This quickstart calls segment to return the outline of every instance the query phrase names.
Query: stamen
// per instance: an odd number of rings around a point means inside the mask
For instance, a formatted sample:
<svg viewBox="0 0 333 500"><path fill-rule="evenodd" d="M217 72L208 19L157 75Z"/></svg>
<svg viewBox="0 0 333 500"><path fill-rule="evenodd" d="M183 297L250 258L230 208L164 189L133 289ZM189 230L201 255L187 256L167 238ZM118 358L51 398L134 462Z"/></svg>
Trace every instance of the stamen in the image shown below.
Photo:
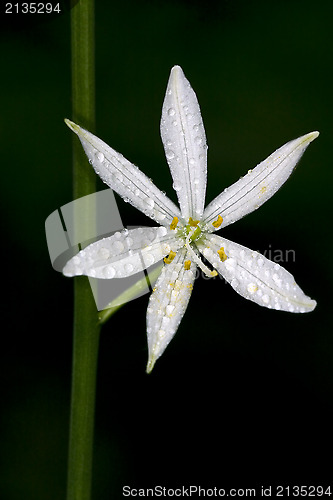
<svg viewBox="0 0 333 500"><path fill-rule="evenodd" d="M197 226L200 221L201 220L193 220L192 217L190 217L188 222L191 227L197 227Z"/></svg>
<svg viewBox="0 0 333 500"><path fill-rule="evenodd" d="M192 229L189 233L186 238L185 246L187 249L193 261L197 264L207 277L213 277L218 275L217 271L215 270L211 271L201 260L196 254L193 250L190 245L190 241L195 229Z"/></svg>
<svg viewBox="0 0 333 500"><path fill-rule="evenodd" d="M222 219L221 215L218 215L218 217L216 221L212 222L212 224L215 228L219 228L221 225L223 221L223 217Z"/></svg>
<svg viewBox="0 0 333 500"><path fill-rule="evenodd" d="M177 226L178 222L178 217L175 216L172 221L170 225L170 229L173 230L175 230Z"/></svg>
<svg viewBox="0 0 333 500"><path fill-rule="evenodd" d="M224 250L224 247L221 247L217 252L219 256L221 261L224 262L226 259L227 261L227 256Z"/></svg>
<svg viewBox="0 0 333 500"><path fill-rule="evenodd" d="M169 256L164 258L165 259L163 259L166 264L170 264L172 262L176 255L176 252L170 251Z"/></svg>
<svg viewBox="0 0 333 500"><path fill-rule="evenodd" d="M184 266L185 270L189 270L191 265L191 261L190 260L186 260L184 263Z"/></svg>

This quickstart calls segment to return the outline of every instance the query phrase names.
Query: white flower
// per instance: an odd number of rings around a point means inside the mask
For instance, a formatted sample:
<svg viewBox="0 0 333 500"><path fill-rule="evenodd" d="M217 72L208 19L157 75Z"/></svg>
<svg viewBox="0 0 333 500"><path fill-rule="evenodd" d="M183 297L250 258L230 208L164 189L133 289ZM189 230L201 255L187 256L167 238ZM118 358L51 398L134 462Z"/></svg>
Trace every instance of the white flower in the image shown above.
<svg viewBox="0 0 333 500"><path fill-rule="evenodd" d="M165 263L149 301L147 312L147 330L149 354L147 372L151 371L156 361L162 354L177 330L188 304L195 279L197 265L208 276L222 275L240 295L262 306L292 312L308 312L315 308L316 302L305 295L288 271L256 252L214 234L218 230L223 228L255 210L273 195L289 177L306 148L319 134L313 132L287 143L219 195L204 210L207 172L207 150L205 133L197 98L180 66L175 66L171 71L162 111L161 134L166 156L179 202L180 209L154 185L152 181L135 166L101 140L67 119L66 124L77 134L92 166L103 181L127 201L160 225L156 227L126 230L92 244L80 252L67 263L63 271L66 276L83 275L106 279L127 277L144 269L164 258ZM201 260L200 252L214 269L209 269Z"/></svg>

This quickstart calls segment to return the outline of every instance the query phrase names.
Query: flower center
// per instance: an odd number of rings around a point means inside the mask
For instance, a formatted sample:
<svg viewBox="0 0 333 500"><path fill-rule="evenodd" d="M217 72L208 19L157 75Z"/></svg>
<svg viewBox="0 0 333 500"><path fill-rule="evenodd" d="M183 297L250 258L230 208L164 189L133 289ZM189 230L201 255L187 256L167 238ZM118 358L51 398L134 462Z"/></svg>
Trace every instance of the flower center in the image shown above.
<svg viewBox="0 0 333 500"><path fill-rule="evenodd" d="M194 241L199 238L199 237L201 233L201 229L198 224L201 222L198 220L193 220L190 216L188 223L185 227L185 235L190 236L190 241Z"/></svg>
<svg viewBox="0 0 333 500"><path fill-rule="evenodd" d="M198 229L199 231L199 235L201 232L200 228L196 227L196 228L192 227L189 231L186 238L185 245L186 249L188 250L189 254L194 262L197 264L207 277L213 277L218 275L216 274L218 274L216 270L211 271L201 260L191 247L191 241L195 240L194 236ZM188 227L187 225L186 228Z"/></svg>

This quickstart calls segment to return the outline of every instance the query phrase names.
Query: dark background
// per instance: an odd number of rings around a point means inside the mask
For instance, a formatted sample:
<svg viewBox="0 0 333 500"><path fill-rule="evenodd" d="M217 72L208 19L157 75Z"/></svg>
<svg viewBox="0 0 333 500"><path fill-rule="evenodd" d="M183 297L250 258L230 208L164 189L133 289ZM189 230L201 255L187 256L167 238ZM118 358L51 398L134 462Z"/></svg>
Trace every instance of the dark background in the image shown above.
<svg viewBox="0 0 333 500"><path fill-rule="evenodd" d="M159 134L159 119L169 72L173 65L181 64L200 101L209 147L207 202L288 140L317 129L322 135L310 146L293 176L275 197L258 211L225 230L225 237L259 251L294 249L296 260L283 263L306 293L319 302L315 311L305 316L267 310L241 298L221 280L197 280L188 310L175 337L149 377L144 373L147 356L145 329L147 295L127 305L102 329L97 392L93 499L121 498L122 486L142 487L190 485L242 488L300 484L327 485L332 478L331 464L327 456L332 447L332 381L333 358L331 289L332 285L331 193L332 185L332 4L329 0L275 1L138 1L104 2L96 0L96 38L97 134L150 175L158 186L175 200ZM2 216L1 383L1 442L0 497L6 500L57 500L65 497L72 338L72 281L51 269L43 226L48 214L71 200L71 134L62 121L71 115L70 78L70 28L68 11L54 18L24 19L5 16L3 1L0 33L1 77L0 137L2 172L1 212ZM125 225L149 224L148 219L120 200L118 205Z"/></svg>

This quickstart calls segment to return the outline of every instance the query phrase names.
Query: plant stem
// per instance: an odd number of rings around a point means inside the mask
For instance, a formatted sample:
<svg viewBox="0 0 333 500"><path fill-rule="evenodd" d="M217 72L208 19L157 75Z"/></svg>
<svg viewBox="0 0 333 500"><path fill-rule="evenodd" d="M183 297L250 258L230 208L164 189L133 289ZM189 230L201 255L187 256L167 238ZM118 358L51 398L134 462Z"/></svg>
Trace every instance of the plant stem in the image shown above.
<svg viewBox="0 0 333 500"><path fill-rule="evenodd" d="M91 495L91 486L94 420L96 377L100 325L99 327L96 307L87 277L76 277L74 285L74 331L71 405L70 435L69 444L67 500L89 500ZM72 76L72 94L73 120L88 129L94 131L95 125L94 50L94 0L80 0L71 11ZM90 194L95 191L95 173L89 166L84 153L78 140L74 137L73 146L73 177L74 199ZM84 218L84 213L79 215Z"/></svg>

